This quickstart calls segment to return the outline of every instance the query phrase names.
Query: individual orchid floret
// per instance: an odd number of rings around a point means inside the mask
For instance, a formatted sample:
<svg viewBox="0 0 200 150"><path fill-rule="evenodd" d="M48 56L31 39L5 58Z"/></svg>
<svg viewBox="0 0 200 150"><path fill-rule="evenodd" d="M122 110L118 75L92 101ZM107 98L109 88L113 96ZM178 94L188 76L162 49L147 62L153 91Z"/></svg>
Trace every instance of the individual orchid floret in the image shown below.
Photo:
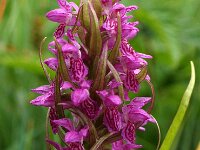
<svg viewBox="0 0 200 150"><path fill-rule="evenodd" d="M88 87L87 83L83 82L82 86L81 84L82 89L74 89L74 90L71 94L71 99L74 105L82 110L90 119L94 119L98 116L99 110L99 108L96 102L90 98L89 92L87 88L88 88ZM84 87L85 85L85 89Z"/></svg>
<svg viewBox="0 0 200 150"><path fill-rule="evenodd" d="M34 92L39 94L43 94L40 96L39 96L35 99L31 101L31 104L38 106L43 106L50 107L54 105L54 99L53 86L44 85L32 90Z"/></svg>
<svg viewBox="0 0 200 150"><path fill-rule="evenodd" d="M137 129L145 129L142 127L148 123L146 122L151 122L155 123L155 120L146 112L142 109L140 109L152 99L149 98L142 97L140 98L135 98L131 103L126 106L123 107L122 110L124 118L125 124L125 125L122 131L122 135L126 142L131 144L135 144L135 134ZM139 101L140 100L142 101Z"/></svg>
<svg viewBox="0 0 200 150"><path fill-rule="evenodd" d="M46 17L50 20L54 22L63 23L67 25L74 25L74 24L76 20L76 16L73 16L76 14L73 14L73 8L75 9L74 13L77 13L78 11L78 7L77 5L73 3L69 3L63 0L57 0L58 4L60 7L60 8L52 10L46 14Z"/></svg>
<svg viewBox="0 0 200 150"><path fill-rule="evenodd" d="M122 121L120 112L118 110L118 105L119 107L122 103L122 102L119 96L117 95L109 94L107 91L103 90L105 91L101 91L97 92L103 101L104 103L105 108L104 117L104 123L107 127L109 131L120 131L120 130L122 126Z"/></svg>
<svg viewBox="0 0 200 150"><path fill-rule="evenodd" d="M65 128L66 130L67 128L67 131L65 135L65 139L64 137L65 142L71 144L71 145L75 145L79 147L82 147L83 141L83 139L87 136L88 132L88 127L85 127L81 129L78 132L77 130L73 124L73 122L69 119L61 119L57 120L52 121L59 126L61 126Z"/></svg>
<svg viewBox="0 0 200 150"><path fill-rule="evenodd" d="M38 87L39 88L32 89L32 92L39 93L37 94L42 94L42 95L37 97L37 98L32 100L30 103L34 105L38 106L53 107L55 104L54 95L54 91L55 87L53 83L52 85L46 85ZM67 89L70 88L65 86L66 84L67 83L63 82L60 88L61 90L65 90L67 87Z"/></svg>

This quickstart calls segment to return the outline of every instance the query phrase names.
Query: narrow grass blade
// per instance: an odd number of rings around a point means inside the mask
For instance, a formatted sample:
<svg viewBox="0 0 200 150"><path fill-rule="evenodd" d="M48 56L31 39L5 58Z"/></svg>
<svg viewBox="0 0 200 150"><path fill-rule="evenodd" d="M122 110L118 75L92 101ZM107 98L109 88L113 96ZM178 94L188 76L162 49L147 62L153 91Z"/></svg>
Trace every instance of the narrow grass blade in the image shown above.
<svg viewBox="0 0 200 150"><path fill-rule="evenodd" d="M193 62L191 62L191 78L188 86L183 96L179 107L175 117L171 125L163 142L161 146L160 150L170 150L170 149L175 138L178 132L184 117L189 104L190 98L194 87L195 81L195 70Z"/></svg>

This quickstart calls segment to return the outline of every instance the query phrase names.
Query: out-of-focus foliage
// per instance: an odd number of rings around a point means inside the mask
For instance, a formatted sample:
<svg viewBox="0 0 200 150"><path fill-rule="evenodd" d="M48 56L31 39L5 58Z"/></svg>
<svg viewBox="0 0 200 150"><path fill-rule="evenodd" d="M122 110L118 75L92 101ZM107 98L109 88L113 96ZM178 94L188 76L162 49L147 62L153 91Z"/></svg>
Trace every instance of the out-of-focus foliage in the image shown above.
<svg viewBox="0 0 200 150"><path fill-rule="evenodd" d="M121 0L126 5L135 4L139 6L139 10L134 12L135 19L140 21L139 27L140 31L136 38L131 42L133 47L138 51L147 53L152 55L154 59L150 61L149 70L155 87L156 95L156 105L153 114L160 125L163 139L177 110L179 104L190 77L190 68L189 61L193 60L196 67L196 84L189 109L182 125L181 130L174 145L174 149L186 150L195 149L200 141L200 100L199 96L200 86L200 29L200 0L133 0ZM0 104L0 149L6 150L37 149L45 149L44 139L45 135L44 131L45 117L46 109L38 108L30 105L29 101L35 97L29 90L41 85L47 83L39 63L38 52L39 44L43 37L47 36L48 38L44 48L47 50L47 43L52 40L52 34L57 24L49 23L44 16L47 11L56 7L56 1L44 0L39 1L31 0L9 0L7 4L4 15L0 23L0 94L1 99ZM156 126L149 124L146 129L146 132L138 132L138 143L145 145L144 150L154 150L157 143L157 137ZM144 83L144 90L138 94L150 96L150 92ZM46 50L45 55L50 55Z"/></svg>

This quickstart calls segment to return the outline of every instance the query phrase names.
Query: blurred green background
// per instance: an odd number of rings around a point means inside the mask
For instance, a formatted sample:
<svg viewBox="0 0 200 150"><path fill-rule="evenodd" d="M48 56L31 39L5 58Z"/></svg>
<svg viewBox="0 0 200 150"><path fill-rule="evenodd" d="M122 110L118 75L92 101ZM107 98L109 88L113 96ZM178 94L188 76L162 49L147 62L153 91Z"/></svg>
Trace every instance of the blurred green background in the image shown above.
<svg viewBox="0 0 200 150"><path fill-rule="evenodd" d="M190 76L190 60L194 61L196 69L196 85L192 96L190 105L178 136L173 147L174 150L195 150L200 140L200 79L200 0L121 0L127 6L133 4L139 6L139 10L134 12L135 19L140 21L139 27L140 31L136 38L131 41L132 46L138 51L150 54L154 57L149 63L149 70L156 93L156 102L153 114L160 126L163 140L176 112L182 96L187 86ZM45 47L45 56L48 56L47 43L52 40L52 34L57 24L48 21L45 17L46 12L57 7L56 0L43 0L39 1L31 0L7 0L6 8L2 19L0 22L0 150L41 150L45 149L45 145L44 141L45 135L45 116L47 109L30 105L28 102L36 96L30 92L30 89L47 83L47 82L40 66L38 54L39 45L44 36L48 37ZM137 132L137 143L144 145L144 150L155 150L158 138L155 125L148 124L146 132ZM146 96L150 95L149 89L145 88L140 94ZM0 0L0 4L4 1Z"/></svg>

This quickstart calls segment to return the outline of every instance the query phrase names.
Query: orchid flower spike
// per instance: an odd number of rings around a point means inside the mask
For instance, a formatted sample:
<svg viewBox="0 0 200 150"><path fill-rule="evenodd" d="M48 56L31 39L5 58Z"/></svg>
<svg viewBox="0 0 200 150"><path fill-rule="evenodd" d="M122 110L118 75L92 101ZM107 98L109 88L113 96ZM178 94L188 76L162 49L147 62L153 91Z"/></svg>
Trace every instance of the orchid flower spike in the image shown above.
<svg viewBox="0 0 200 150"><path fill-rule="evenodd" d="M131 11L135 11L138 7L134 5L126 7L117 0L82 0L78 7L75 3L64 0L57 0L58 8L50 11L46 14L47 19L58 24L53 35L54 40L48 44L48 49L54 56L46 59L43 63L55 72L55 76L49 85L44 85L34 89L31 91L41 95L30 102L32 105L48 107L50 111L48 112L47 126L51 126L53 134L58 134L63 142L63 144L54 142L47 135L46 140L47 145L51 145L58 150L94 150L98 149L103 150L109 143L112 150L129 150L141 148L143 146L136 144L136 134L137 130L145 130L144 126L149 122L156 123L153 117L142 107L151 102L151 110L155 96L149 97L137 97L130 99L128 95L140 92L140 84L145 81L151 84L148 72L148 63L145 59L151 59L152 56L138 52L129 44L129 40L135 37L139 31L137 27L139 21L130 22L131 15L127 14Z"/></svg>

